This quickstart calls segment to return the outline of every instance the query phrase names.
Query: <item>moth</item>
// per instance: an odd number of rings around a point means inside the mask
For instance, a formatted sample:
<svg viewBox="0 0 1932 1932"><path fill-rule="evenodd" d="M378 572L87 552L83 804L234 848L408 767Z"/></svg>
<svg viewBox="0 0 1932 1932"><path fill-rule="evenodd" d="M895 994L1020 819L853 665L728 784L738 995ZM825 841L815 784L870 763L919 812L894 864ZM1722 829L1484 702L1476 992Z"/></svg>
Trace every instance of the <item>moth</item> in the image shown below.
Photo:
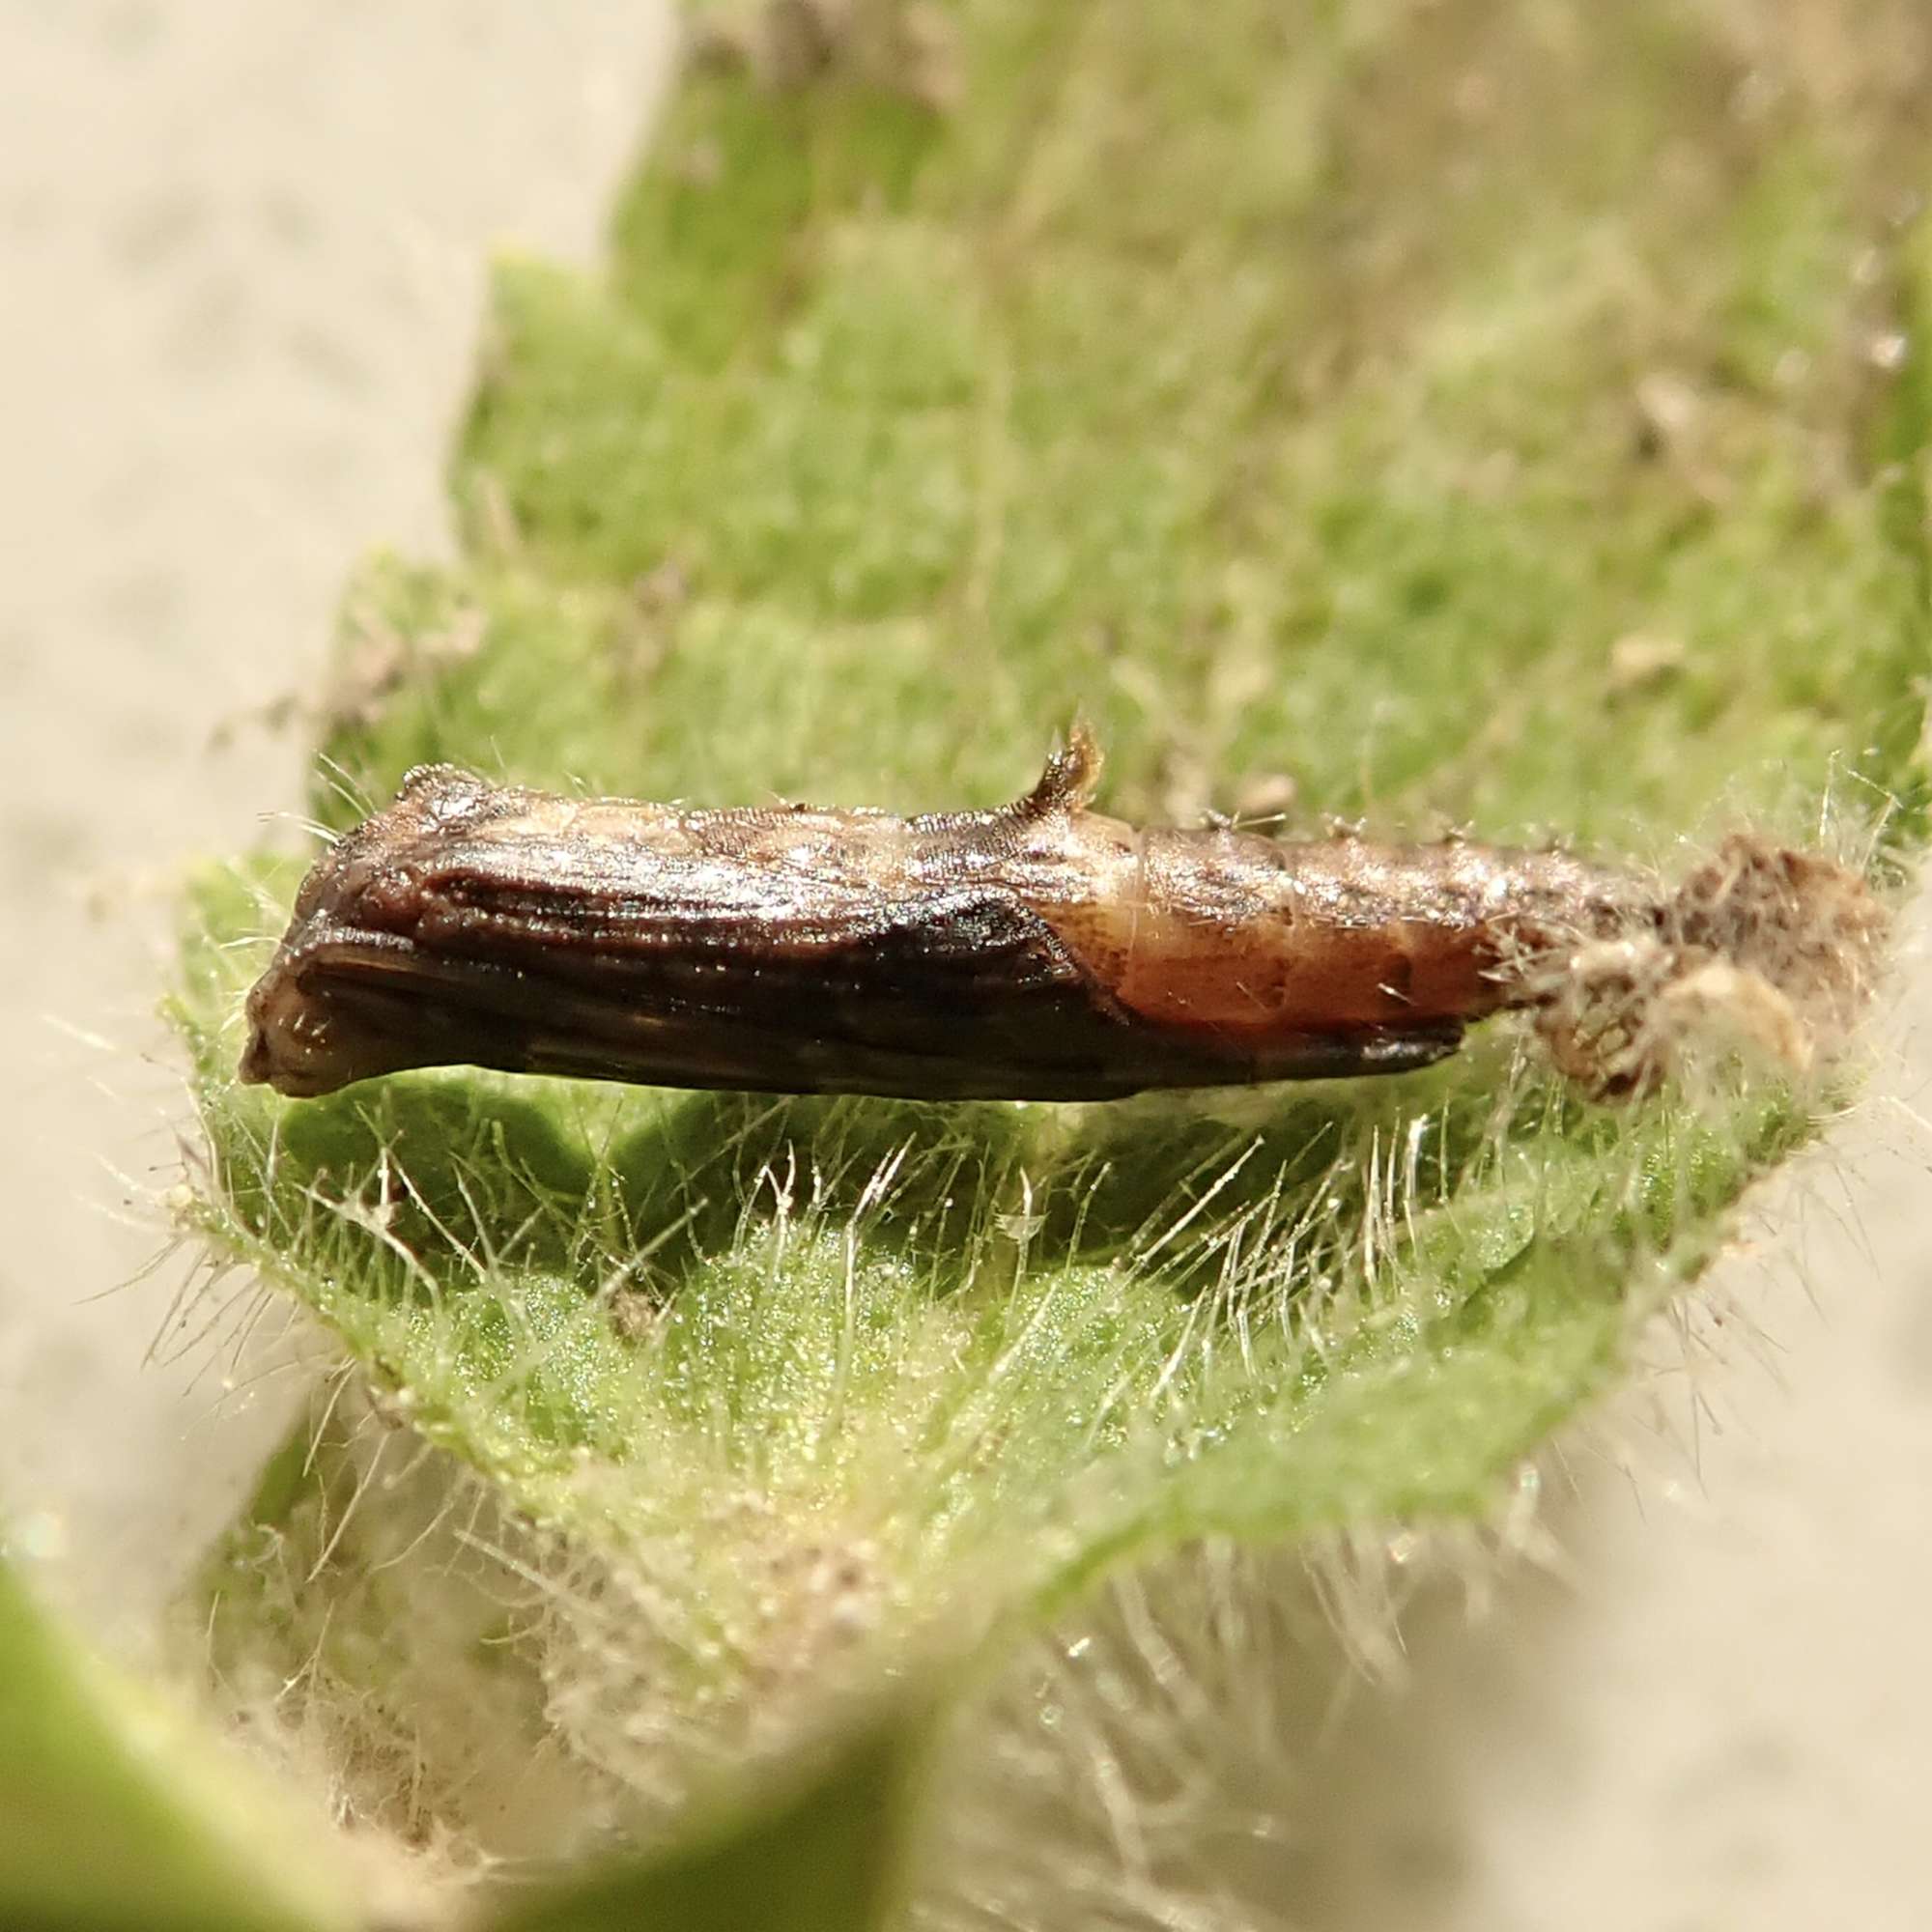
<svg viewBox="0 0 1932 1932"><path fill-rule="evenodd" d="M1605 1093L1643 1085L1653 1058L1617 1002L1656 996L1741 949L1716 909L1792 896L1765 868L1825 866L1794 854L1731 855L1666 900L1632 874L1569 855L1467 842L1379 843L1353 835L1292 842L1226 826L1141 829L1091 810L1100 756L1077 729L1026 795L1000 809L913 816L792 805L709 810L499 787L446 764L413 769L390 805L334 842L308 873L274 958L248 996L241 1079L307 1097L400 1068L455 1064L668 1086L933 1098L1111 1099L1146 1090L1400 1073L1454 1053L1471 1023L1512 1007L1538 1010L1559 1065Z"/></svg>

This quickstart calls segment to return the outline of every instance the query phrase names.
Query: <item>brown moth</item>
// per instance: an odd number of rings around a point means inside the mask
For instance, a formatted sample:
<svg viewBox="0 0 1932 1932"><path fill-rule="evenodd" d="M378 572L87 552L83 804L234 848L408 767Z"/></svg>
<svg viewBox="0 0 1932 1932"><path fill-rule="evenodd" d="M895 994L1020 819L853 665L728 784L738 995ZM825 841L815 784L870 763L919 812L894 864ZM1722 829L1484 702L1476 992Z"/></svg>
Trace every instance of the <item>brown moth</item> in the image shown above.
<svg viewBox="0 0 1932 1932"><path fill-rule="evenodd" d="M916 816L793 806L705 810L498 787L447 765L411 771L392 804L339 839L308 873L277 954L250 994L241 1078L306 1097L402 1067L456 1064L671 1086L954 1098L1103 1099L1151 1090L1406 1071L1452 1054L1468 1024L1506 1009L1534 1009L1558 1065L1603 1094L1634 1091L1666 1064L1672 989L1718 993L1713 968L1742 975L1773 1004L1752 1025L1783 1058L1810 1016L1782 970L1827 899L1838 953L1858 950L1836 1005L1857 1004L1883 921L1857 878L1825 861L1735 839L1668 899L1627 873L1556 852L1337 838L1291 843L1237 829L1139 829L1088 809L1100 760L1078 729L1029 794L999 810Z"/></svg>

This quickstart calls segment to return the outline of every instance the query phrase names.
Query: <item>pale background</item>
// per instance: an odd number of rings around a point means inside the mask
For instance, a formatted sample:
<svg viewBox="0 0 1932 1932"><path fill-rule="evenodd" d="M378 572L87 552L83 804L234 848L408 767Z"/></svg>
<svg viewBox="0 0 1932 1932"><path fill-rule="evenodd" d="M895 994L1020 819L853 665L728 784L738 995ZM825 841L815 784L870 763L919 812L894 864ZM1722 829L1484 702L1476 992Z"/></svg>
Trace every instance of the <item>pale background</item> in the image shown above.
<svg viewBox="0 0 1932 1932"><path fill-rule="evenodd" d="M642 0L0 0L0 1050L13 1103L0 1112L0 1503L45 1582L123 1646L226 1514L286 1411L287 1389L142 1363L182 1276L177 1265L124 1290L161 1240L149 1196L175 1174L183 1094L153 1014L173 869L188 855L234 850L299 796L299 745L250 720L318 665L346 573L372 544L424 553L446 545L441 451L469 379L489 249L506 242L586 261L664 69L665 14ZM1484 1623L1437 1613L1413 1628L1408 1690L1360 1697L1324 1763L1302 1918L1327 1928L1903 1928L1932 1924L1932 1676L1923 1640L1932 1439L1932 992L1916 948L1888 1025L1878 1097L1774 1202L1777 1238L1719 1285L1748 1318L1724 1323L1716 1359L1657 1385L1686 1453L1651 1436L1651 1405L1634 1399L1577 1439L1549 1521L1567 1557L1563 1577L1512 1580Z"/></svg>

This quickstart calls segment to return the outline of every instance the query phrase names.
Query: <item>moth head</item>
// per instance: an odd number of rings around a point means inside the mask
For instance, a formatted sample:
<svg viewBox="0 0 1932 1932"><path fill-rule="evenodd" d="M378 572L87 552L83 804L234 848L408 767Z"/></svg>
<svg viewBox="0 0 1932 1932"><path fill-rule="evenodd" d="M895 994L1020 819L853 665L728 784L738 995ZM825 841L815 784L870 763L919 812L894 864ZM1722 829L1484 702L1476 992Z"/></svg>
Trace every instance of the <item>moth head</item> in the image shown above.
<svg viewBox="0 0 1932 1932"><path fill-rule="evenodd" d="M408 1040L384 1024L382 1013L341 994L329 956L341 947L324 943L286 945L248 995L244 1011L248 1033L237 1074L243 1084L267 1084L288 1097L315 1097L368 1077L417 1063Z"/></svg>

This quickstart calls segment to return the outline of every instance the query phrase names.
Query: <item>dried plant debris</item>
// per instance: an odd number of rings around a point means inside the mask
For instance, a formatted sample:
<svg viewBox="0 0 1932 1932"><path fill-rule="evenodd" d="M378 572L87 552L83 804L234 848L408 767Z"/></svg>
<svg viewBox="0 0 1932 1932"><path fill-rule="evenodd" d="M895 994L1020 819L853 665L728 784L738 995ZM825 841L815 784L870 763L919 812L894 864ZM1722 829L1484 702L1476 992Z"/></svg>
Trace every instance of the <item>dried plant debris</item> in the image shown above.
<svg viewBox="0 0 1932 1932"><path fill-rule="evenodd" d="M765 0L765 5L719 12L696 25L690 43L690 58L700 71L749 71L761 84L776 91L794 91L838 73L917 102L935 112L948 112L957 106L964 86L957 32L941 7L905 0Z"/></svg>
<svg viewBox="0 0 1932 1932"><path fill-rule="evenodd" d="M1698 1045L1742 1048L1792 1074L1804 1074L1843 1048L1874 987L1889 924L1888 910L1860 875L1823 856L1794 851L1741 832L1725 838L1714 857L1694 868L1659 911L1648 929L1584 942L1549 970L1530 973L1538 993L1537 1031L1557 1067L1603 1098L1624 1097L1652 1088Z"/></svg>

